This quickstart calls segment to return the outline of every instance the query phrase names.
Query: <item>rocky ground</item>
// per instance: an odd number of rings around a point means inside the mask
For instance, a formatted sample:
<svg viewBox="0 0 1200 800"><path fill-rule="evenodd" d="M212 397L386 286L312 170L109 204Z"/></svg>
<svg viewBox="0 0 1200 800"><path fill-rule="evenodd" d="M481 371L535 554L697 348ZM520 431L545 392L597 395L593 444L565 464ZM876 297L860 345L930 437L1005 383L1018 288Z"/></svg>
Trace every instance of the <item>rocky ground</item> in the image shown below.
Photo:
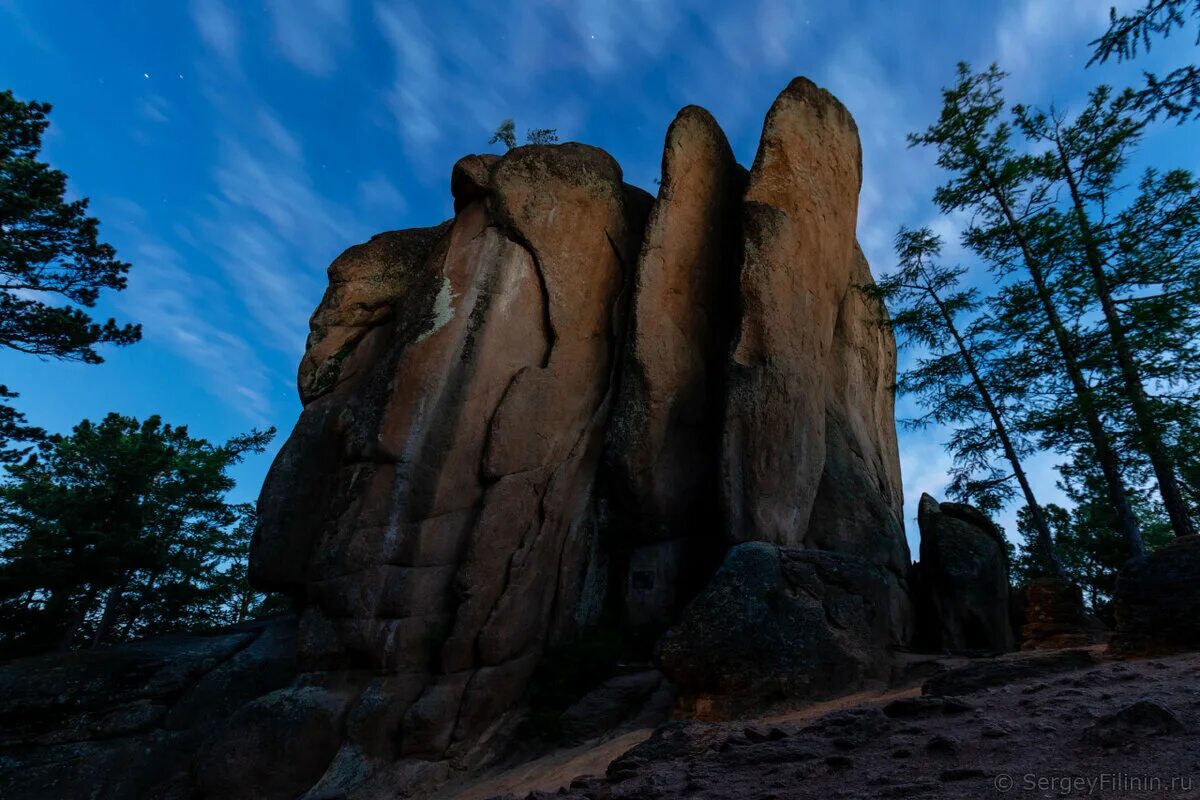
<svg viewBox="0 0 1200 800"><path fill-rule="evenodd" d="M747 799L919 797L923 798L1026 797L1200 797L1200 688L1200 654L1123 662L1104 655L1100 647L980 659L941 671L913 687L863 695L781 716L727 723L671 721L619 756L617 750L647 734L626 733L620 739L562 752L448 793L446 797L573 798L580 800L699 798ZM595 772L568 777L572 767ZM602 773L596 767L616 755Z"/></svg>

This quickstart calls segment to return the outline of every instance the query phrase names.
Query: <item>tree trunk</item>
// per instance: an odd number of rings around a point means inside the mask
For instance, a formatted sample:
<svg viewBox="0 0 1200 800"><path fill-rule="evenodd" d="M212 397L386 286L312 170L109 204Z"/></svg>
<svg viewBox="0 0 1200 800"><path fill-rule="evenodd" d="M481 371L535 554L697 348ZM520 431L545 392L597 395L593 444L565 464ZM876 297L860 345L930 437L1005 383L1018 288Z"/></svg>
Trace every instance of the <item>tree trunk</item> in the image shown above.
<svg viewBox="0 0 1200 800"><path fill-rule="evenodd" d="M1177 537L1193 535L1197 532L1183 499L1173 466L1164 449L1162 431L1155 418L1125 334L1125 328L1113 299L1103 267L1103 262L1070 163L1059 136L1056 131L1055 139L1062 169L1070 192L1076 218L1084 245L1086 259L1100 301L1126 390L1138 427L1138 439L1150 461L1159 485L1159 491L1171 522L1172 528Z"/></svg>
<svg viewBox="0 0 1200 800"><path fill-rule="evenodd" d="M1075 356L1073 344L1056 308L1040 264L1025 236L1022 228L988 166L976 157L978 166L988 182L988 190L999 205L1006 221L1020 248L1045 314L1063 359L1064 367L1080 405L1085 424L1105 481L1110 501L1117 514L1119 527L1128 545L1131 558L1142 561L1146 555L1146 548L1121 478L1119 464L1095 407L1093 396Z"/></svg>
<svg viewBox="0 0 1200 800"><path fill-rule="evenodd" d="M94 632L90 647L94 649L100 645L111 629L116 617L116 610L121 598L128 583L128 577L122 576L118 583L111 587L105 599L104 606L100 619Z"/></svg>
<svg viewBox="0 0 1200 800"><path fill-rule="evenodd" d="M954 323L953 318L937 293L926 279L926 289L934 301L965 363L992 421L1003 448L1005 456L1012 468L1032 517L1037 537L1040 543L1051 574L1064 578L1068 577L1058 557L1053 538L1041 508L1036 499L999 411L978 369L973 356Z"/></svg>
<svg viewBox="0 0 1200 800"><path fill-rule="evenodd" d="M89 589L81 603L77 605L65 632L59 642L58 649L61 653L69 651L78 632L93 604L96 596L96 589Z"/></svg>

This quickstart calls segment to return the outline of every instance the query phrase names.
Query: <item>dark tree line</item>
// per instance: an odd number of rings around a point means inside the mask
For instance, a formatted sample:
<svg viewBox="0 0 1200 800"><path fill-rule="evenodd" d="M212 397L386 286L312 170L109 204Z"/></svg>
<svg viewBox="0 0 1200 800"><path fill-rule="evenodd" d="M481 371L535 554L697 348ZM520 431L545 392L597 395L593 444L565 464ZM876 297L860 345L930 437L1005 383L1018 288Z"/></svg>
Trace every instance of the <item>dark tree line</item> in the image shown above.
<svg viewBox="0 0 1200 800"><path fill-rule="evenodd" d="M274 432L252 432L215 446L155 417L142 421L112 413L97 424L84 420L67 435L51 435L31 424L11 402L18 394L0 384L0 461L6 474L0 480L0 657L47 649L97 645L168 630L208 627L237 621L266 610L265 598L251 591L246 580L246 556L253 519L251 508L226 501L233 482L227 471L247 454L263 450ZM99 240L99 222L88 214L88 200L66 201L67 176L39 159L42 137L49 124L49 104L21 101L7 91L0 93L0 346L38 358L100 364L102 346L127 346L141 339L141 326L91 317L102 291L123 291L130 265L118 259L114 247Z"/></svg>
<svg viewBox="0 0 1200 800"><path fill-rule="evenodd" d="M996 66L977 72L961 63L935 123L908 138L912 146L932 148L947 179L933 194L940 211L966 219L960 242L972 261L969 267L942 263L942 242L929 229L901 230L896 243L899 266L871 291L888 305L900 341L922 351L897 387L918 397L926 411L910 424L952 426L948 448L954 459L949 494L992 511L1020 495L1020 531L1025 540L1015 566L1022 580L1044 574L1066 575L1084 584L1095 605L1103 602L1118 566L1172 536L1195 536L1200 508L1200 403L1200 185L1186 169L1151 169L1134 176L1127 167L1150 124L1161 115L1181 122L1200 113L1194 67L1180 68L1163 79L1147 74L1145 87L1120 91L1101 85L1072 113L1011 103L1004 96L1004 73ZM1111 30L1097 41L1094 62L1133 57L1153 40L1200 17L1200 3L1156 0L1136 15L1112 16ZM1023 463L1042 451L1059 455L1060 485L1075 505L1072 510L1039 504Z"/></svg>

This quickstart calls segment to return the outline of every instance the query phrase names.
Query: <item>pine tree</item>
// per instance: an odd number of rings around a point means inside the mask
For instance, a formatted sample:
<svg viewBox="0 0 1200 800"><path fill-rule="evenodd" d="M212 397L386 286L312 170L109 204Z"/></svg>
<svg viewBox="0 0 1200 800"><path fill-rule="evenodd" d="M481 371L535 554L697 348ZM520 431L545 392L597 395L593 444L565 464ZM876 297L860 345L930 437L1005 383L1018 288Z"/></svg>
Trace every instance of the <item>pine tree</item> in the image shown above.
<svg viewBox="0 0 1200 800"><path fill-rule="evenodd" d="M38 159L51 105L17 100L11 91L0 92L0 346L46 358L97 363L103 360L96 347L103 344L127 345L140 340L140 325L95 322L85 309L94 307L102 289L124 290L129 265L118 260L112 246L98 241L98 220L87 215L88 199L65 200L67 176ZM0 438L4 441L31 441L43 432L26 424L24 416L1 401L17 397L7 386L0 386ZM25 451L0 451L0 460L12 461Z"/></svg>
<svg viewBox="0 0 1200 800"><path fill-rule="evenodd" d="M956 85L943 91L944 105L938 121L923 133L910 135L910 144L935 147L939 165L952 175L935 193L934 200L944 213L966 212L972 217L962 239L1001 278L1017 273L1028 276L1028 297L1039 311L1057 349L1056 363L1070 386L1107 488L1108 497L1120 520L1120 526L1133 558L1145 557L1145 547L1123 480L1119 462L1093 390L1085 375L1078 341L1063 318L1052 280L1062 249L1062 221L1052 208L1053 198L1045 182L1037 180L1045 155L1017 153L1012 143L1012 127L1001 118L1004 107L1001 85L1004 75L995 65L977 75L960 63Z"/></svg>
<svg viewBox="0 0 1200 800"><path fill-rule="evenodd" d="M1001 343L983 333L986 329L960 318L975 314L981 306L977 290L960 288L960 279L966 270L937 264L943 242L927 228L912 230L902 228L895 239L899 268L883 276L875 286L862 288L888 305L891 327L899 334L903 344L924 349L927 353L898 378L900 392L916 394L930 410L909 425L923 426L933 423L957 426L949 445L956 461L950 494L988 510L995 510L1012 494L1011 481L1016 480L1039 538L1040 566L1050 574L1063 575L1053 540L1021 462L1026 450L1011 432L1008 420L1010 402L1020 401L1018 385L999 379L989 366ZM994 464L997 453L1008 463L1010 471L999 470Z"/></svg>
<svg viewBox="0 0 1200 800"><path fill-rule="evenodd" d="M245 508L229 504L224 497L234 484L227 471L248 453L262 451L274 433L254 431L217 446L190 436L187 428L168 425L155 416L143 421L110 413L101 423L83 421L68 436L52 436L38 443L34 458L8 466L9 480L0 485L0 649L9 653L104 642L162 630L202 626L220 622L216 610L231 599L222 576L249 548Z"/></svg>
<svg viewBox="0 0 1200 800"><path fill-rule="evenodd" d="M489 139L488 144L502 143L508 149L514 148L517 143L515 129L515 124L513 119L509 118L502 121L502 122L493 133L492 137Z"/></svg>

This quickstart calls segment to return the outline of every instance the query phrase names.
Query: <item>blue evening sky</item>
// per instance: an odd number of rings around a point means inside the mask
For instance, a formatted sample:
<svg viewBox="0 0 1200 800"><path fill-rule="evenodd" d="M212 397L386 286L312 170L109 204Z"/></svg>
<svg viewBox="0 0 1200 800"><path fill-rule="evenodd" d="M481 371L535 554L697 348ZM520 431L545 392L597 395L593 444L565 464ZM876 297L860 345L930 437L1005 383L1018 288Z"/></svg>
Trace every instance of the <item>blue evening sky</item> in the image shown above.
<svg viewBox="0 0 1200 800"><path fill-rule="evenodd" d="M561 137L604 147L622 164L627 181L654 191L665 129L681 105L698 103L716 115L744 165L752 161L764 113L792 76L803 73L836 94L856 116L865 148L859 236L877 274L890 266L890 242L899 224L935 223L953 239L954 221L938 220L927 199L940 179L928 153L907 150L903 136L933 120L956 61L997 62L1011 73L1009 99L1072 107L1095 82L1134 83L1140 71L1194 59L1193 32L1179 33L1134 64L1085 68L1091 40L1106 28L1108 0L930 0L925 2L756 0L471 0L424 2L325 0L0 0L0 88L55 105L44 157L69 174L73 193L89 196L105 237L133 267L127 292L105 298L101 312L144 324L143 343L105 352L106 364L88 367L0 353L0 380L19 392L30 421L56 431L112 410L141 417L154 413L216 441L255 426L275 425L285 438L300 410L293 382L312 310L323 292L325 267L340 251L378 231L434 224L450 216L449 168L461 154L481 151L499 120L515 116L519 134L531 127L556 127ZM907 522L915 556L915 504L922 491L942 494L947 464L940 432L901 433ZM1162 126L1149 136L1143 156L1162 166L1200 167L1189 129ZM238 499L254 498L275 449L238 468ZM1033 470L1044 498L1054 499L1052 459L1040 459Z"/></svg>

